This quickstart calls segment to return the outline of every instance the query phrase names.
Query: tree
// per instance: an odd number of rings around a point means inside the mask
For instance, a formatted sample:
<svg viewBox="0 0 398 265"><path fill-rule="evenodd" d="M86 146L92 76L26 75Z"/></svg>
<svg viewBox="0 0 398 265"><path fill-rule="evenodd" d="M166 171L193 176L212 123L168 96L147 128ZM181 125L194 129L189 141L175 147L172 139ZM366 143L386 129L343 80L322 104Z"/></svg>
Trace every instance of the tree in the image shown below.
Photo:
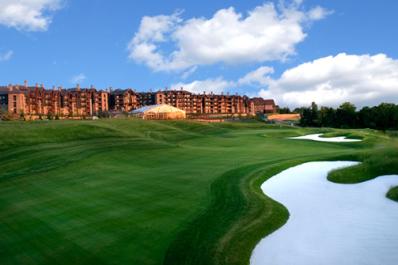
<svg viewBox="0 0 398 265"><path fill-rule="evenodd" d="M306 107L303 107L295 109L295 112L299 113L301 117L299 124L300 126L304 127L308 127L310 123L310 109Z"/></svg>
<svg viewBox="0 0 398 265"><path fill-rule="evenodd" d="M336 122L337 127L344 128L356 128L357 124L357 116L356 109L355 105L349 102L345 102L337 109L336 114L337 119Z"/></svg>
<svg viewBox="0 0 398 265"><path fill-rule="evenodd" d="M313 101L310 108L306 107L298 108L295 109L295 112L300 114L301 116L300 125L304 127L316 127L320 126L319 117L319 113L317 104L314 102Z"/></svg>
<svg viewBox="0 0 398 265"><path fill-rule="evenodd" d="M336 127L336 110L330 107L321 107L319 116L320 124L321 127Z"/></svg>
<svg viewBox="0 0 398 265"><path fill-rule="evenodd" d="M323 127L346 128L369 128L381 130L398 130L398 105L387 103L381 103L380 105L373 107L363 107L360 111L356 111L355 105L349 102L345 102L336 109L329 107L321 107L319 111L317 104L313 102L310 107L306 107L296 108L293 112L301 114L300 125L306 127L316 127L320 126Z"/></svg>
<svg viewBox="0 0 398 265"><path fill-rule="evenodd" d="M280 114L290 114L291 112L291 110L287 107L282 107L284 108L279 108L278 111Z"/></svg>
<svg viewBox="0 0 398 265"><path fill-rule="evenodd" d="M376 127L375 112L375 108L365 107L361 109L358 114L358 127L363 128L371 128L375 129Z"/></svg>
<svg viewBox="0 0 398 265"><path fill-rule="evenodd" d="M319 127L320 125L320 117L318 107L316 103L314 102L312 102L311 107L311 125L309 126Z"/></svg>
<svg viewBox="0 0 398 265"><path fill-rule="evenodd" d="M397 127L398 119L397 106L393 104L387 103L382 103L376 107L375 110L375 118L376 128L384 131L388 129L396 129Z"/></svg>

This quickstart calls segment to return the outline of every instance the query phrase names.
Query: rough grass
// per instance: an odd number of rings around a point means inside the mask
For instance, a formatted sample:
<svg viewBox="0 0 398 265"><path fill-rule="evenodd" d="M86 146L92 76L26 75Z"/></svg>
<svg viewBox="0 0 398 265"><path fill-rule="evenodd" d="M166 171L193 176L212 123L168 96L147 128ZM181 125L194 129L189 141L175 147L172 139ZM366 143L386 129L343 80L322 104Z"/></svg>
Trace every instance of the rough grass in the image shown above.
<svg viewBox="0 0 398 265"><path fill-rule="evenodd" d="M259 185L266 179L286 168L306 161L336 159L367 159L375 149L383 156L393 140L365 130L364 142L344 144L286 140L287 136L317 132L310 129L299 129L265 125L261 123L237 123L207 124L183 121L175 122L164 122L128 120L15 122L0 123L0 264L204 264L247 264L251 251L259 240L285 223L289 214L284 207L263 194ZM339 130L335 133L352 132Z"/></svg>
<svg viewBox="0 0 398 265"><path fill-rule="evenodd" d="M398 186L396 187L394 187L389 190L386 196L390 199L398 202Z"/></svg>
<svg viewBox="0 0 398 265"><path fill-rule="evenodd" d="M378 176L384 175L395 174L398 172L398 149L392 148L389 148L381 150L376 150L373 152L366 155L361 159L364 162L355 166L339 170L334 171L329 174L328 179L331 181L339 183L357 183L365 181L370 180Z"/></svg>
<svg viewBox="0 0 398 265"><path fill-rule="evenodd" d="M361 154L357 159L363 162L358 165L330 172L328 176L328 180L338 183L348 183L348 184L364 182L375 178L379 176L387 175L398 174L398 142L393 137L387 144L379 143L372 151ZM398 186L389 190L386 196L391 199L397 200L397 192Z"/></svg>

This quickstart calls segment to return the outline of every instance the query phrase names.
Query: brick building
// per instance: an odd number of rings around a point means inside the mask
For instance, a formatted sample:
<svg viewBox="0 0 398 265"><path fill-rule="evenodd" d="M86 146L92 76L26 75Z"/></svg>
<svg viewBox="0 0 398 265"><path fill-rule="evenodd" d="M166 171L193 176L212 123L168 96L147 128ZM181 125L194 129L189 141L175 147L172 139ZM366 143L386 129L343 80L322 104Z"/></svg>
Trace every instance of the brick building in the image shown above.
<svg viewBox="0 0 398 265"><path fill-rule="evenodd" d="M137 93L131 89L124 90L118 89L114 91L110 90L109 94L109 105L111 110L129 112L138 108L142 106L139 101L139 99Z"/></svg>
<svg viewBox="0 0 398 265"><path fill-rule="evenodd" d="M276 105L273 99L265 99L258 97L251 99L254 105L254 112L257 113L275 113L277 109L276 110Z"/></svg>
<svg viewBox="0 0 398 265"><path fill-rule="evenodd" d="M208 94L196 94L183 90L171 90L152 92L145 92L137 93L131 90L116 90L111 93L110 109L114 111L124 111L129 112L140 107L150 105L167 104L185 111L188 114L248 114L254 114L254 104L248 97L237 95L217 95L212 93Z"/></svg>
<svg viewBox="0 0 398 265"><path fill-rule="evenodd" d="M55 116L61 118L82 118L97 115L103 112L130 112L144 106L166 104L182 110L190 117L200 116L241 115L253 115L256 113L272 113L276 112L276 107L274 101L261 98L255 98L251 99L246 96L223 94L216 94L210 93L196 94L183 90L169 90L153 92L137 92L132 89L120 90L98 91L94 87L86 88L80 88L79 84L75 88L69 89L57 88L45 89L43 85L28 86L26 81L24 85L11 85L4 87L0 87L0 106L16 118L22 116L26 119L37 119L43 116Z"/></svg>
<svg viewBox="0 0 398 265"><path fill-rule="evenodd" d="M9 85L6 87L0 87L0 100L1 108L7 111L12 117L23 117L26 119L38 119L43 116L60 117L81 117L97 115L101 112L108 112L108 93L104 91L97 91L94 87L82 89L78 86L72 89L53 88L49 90L45 89L43 85L37 85L33 87L27 85L27 81L23 86L17 85Z"/></svg>

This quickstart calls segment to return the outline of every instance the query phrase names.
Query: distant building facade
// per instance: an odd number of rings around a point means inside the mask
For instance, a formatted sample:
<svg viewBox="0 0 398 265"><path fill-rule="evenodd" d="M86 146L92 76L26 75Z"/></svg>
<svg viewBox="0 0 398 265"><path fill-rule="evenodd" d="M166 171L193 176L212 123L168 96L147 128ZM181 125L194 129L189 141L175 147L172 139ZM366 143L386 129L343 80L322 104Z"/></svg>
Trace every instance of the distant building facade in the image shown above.
<svg viewBox="0 0 398 265"><path fill-rule="evenodd" d="M26 119L39 119L43 116L47 116L63 118L79 118L97 115L102 112L107 112L109 108L108 105L108 92L102 91L97 91L94 87L82 89L78 86L73 89L69 89L55 88L47 90L42 86L37 85L33 87L28 86L26 82L23 86L15 85L9 85L5 87L0 87L0 100L1 108L8 111L9 115L16 117L22 117Z"/></svg>
<svg viewBox="0 0 398 265"><path fill-rule="evenodd" d="M130 112L144 106L166 104L182 110L190 117L212 115L253 115L258 112L263 113L272 113L276 112L276 107L274 101L260 98L255 98L251 99L246 96L237 95L205 93L201 94L196 94L183 90L169 90L153 92L137 92L132 89L118 90L97 90L93 87L87 88L80 88L79 84L75 88L67 89L60 88L45 89L43 85L29 86L25 80L24 85L11 85L0 87L0 107L14 117L23 117L26 119L38 119L44 116L52 116L62 118L83 118L98 115L104 112Z"/></svg>
<svg viewBox="0 0 398 265"><path fill-rule="evenodd" d="M277 107L273 99L265 99L258 97L251 99L254 105L254 112L257 113L261 113L265 114L270 113L275 113L277 109Z"/></svg>
<svg viewBox="0 0 398 265"><path fill-rule="evenodd" d="M143 106L152 105L167 104L185 111L188 114L238 114L253 115L255 112L255 107L252 100L246 96L234 95L218 95L211 93L196 94L183 90L170 90L154 92L149 92L137 93L130 89L126 90L117 90L110 93L111 101L110 106L110 110L117 111L124 111L129 112Z"/></svg>

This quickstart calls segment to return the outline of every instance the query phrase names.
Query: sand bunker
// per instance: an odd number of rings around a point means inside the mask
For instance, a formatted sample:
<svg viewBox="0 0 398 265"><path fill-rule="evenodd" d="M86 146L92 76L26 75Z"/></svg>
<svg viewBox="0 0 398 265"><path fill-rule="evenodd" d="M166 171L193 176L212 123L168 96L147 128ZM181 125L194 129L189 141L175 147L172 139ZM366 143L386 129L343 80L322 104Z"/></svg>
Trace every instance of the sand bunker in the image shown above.
<svg viewBox="0 0 398 265"><path fill-rule="evenodd" d="M363 140L357 139L349 139L344 136L336 137L320 137L324 134L312 134L303 136L295 137L291 137L287 139L306 140L310 140L324 142L359 142Z"/></svg>
<svg viewBox="0 0 398 265"><path fill-rule="evenodd" d="M358 184L336 184L328 181L326 177L330 170L354 165L358 162L340 162L310 162L286 170L276 175L263 183L262 188L263 192L275 200L281 203L289 210L290 216L286 224L277 231L261 240L254 250L251 259L251 265L306 265L311 264L334 265L350 265L355 264L378 265L393 265L398 264L398 231L397 227L398 217L398 203L388 199L385 196L390 187L398 185L398 176L385 176L369 181Z"/></svg>

